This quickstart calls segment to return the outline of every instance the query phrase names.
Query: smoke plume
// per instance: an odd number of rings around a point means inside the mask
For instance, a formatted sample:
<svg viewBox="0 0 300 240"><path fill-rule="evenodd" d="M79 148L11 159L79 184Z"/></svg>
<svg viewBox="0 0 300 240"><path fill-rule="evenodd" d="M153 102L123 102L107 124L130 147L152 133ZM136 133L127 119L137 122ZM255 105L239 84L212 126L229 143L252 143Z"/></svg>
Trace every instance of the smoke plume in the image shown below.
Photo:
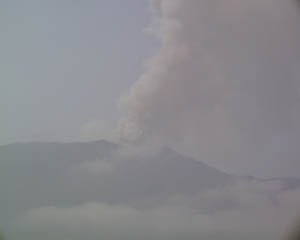
<svg viewBox="0 0 300 240"><path fill-rule="evenodd" d="M297 158L298 153L299 131L298 123L300 119L299 103L300 85L299 79L300 75L299 65L300 61L300 17L296 2L291 0L165 0L152 1L153 19L147 31L159 39L161 46L153 57L148 62L145 72L133 86L121 104L128 114L120 123L119 134L121 139L139 141L158 141L209 163L230 169L234 166L238 172L246 173L253 170L258 175L278 174L285 175L296 175L300 168L300 164ZM282 160L287 164L282 168ZM265 168L272 163L272 167Z"/></svg>

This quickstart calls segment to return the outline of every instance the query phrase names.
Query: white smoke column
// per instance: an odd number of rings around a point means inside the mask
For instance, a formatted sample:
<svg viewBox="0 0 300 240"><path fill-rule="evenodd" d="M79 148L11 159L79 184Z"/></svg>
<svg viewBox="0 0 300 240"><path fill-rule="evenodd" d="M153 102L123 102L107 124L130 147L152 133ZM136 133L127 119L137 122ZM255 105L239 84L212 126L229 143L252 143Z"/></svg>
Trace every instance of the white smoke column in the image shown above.
<svg viewBox="0 0 300 240"><path fill-rule="evenodd" d="M119 133L122 139L145 141L155 140L173 147L210 163L229 168L234 167L245 174L247 168L251 173L251 167L260 163L261 171L257 174L266 173L264 166L272 165L275 169L268 169L269 173L277 172L282 160L290 162L281 171L282 175L292 174L292 170L296 167L300 170L298 155L299 130L298 123L300 119L299 103L300 51L300 23L299 12L295 1L291 0L157 0L152 2L156 10L149 31L159 38L161 47L154 57L149 61L146 71L133 86L123 104L127 112L127 117L120 122Z"/></svg>

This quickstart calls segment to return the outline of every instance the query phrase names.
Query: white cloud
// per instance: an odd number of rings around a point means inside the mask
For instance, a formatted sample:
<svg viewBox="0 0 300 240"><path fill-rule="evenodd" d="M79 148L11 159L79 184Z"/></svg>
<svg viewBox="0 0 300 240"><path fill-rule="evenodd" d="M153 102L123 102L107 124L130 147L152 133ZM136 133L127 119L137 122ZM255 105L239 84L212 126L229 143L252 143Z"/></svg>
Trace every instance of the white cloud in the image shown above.
<svg viewBox="0 0 300 240"><path fill-rule="evenodd" d="M27 233L37 233L46 235L50 237L76 236L79 238L84 235L87 239L99 238L114 239L172 239L178 237L188 239L197 239L201 238L218 240L219 239L255 239L259 240L280 239L295 218L295 208L289 202L299 202L299 191L283 193L277 205L271 204L267 196L270 192L260 192L266 185L274 191L281 189L277 184L271 183L267 184L251 182L233 186L220 190L214 190L195 196L173 196L157 207L146 209L138 209L124 205L115 205L98 202L89 203L67 207L44 207L30 210L20 217L17 224ZM236 200L233 206L208 213L201 210L211 208L219 202L225 203L229 200Z"/></svg>

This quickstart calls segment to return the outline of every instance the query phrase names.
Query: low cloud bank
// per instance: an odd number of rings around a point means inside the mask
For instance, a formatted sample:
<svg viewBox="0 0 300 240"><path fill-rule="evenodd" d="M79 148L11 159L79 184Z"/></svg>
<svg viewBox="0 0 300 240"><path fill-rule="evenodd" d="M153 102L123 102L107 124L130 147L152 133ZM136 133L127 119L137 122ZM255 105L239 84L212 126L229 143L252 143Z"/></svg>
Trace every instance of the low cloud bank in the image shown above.
<svg viewBox="0 0 300 240"><path fill-rule="evenodd" d="M138 209L128 205L118 204L110 204L99 202L92 202L66 207L49 206L30 210L20 216L16 224L22 236L29 236L34 239L40 238L49 239L57 238L62 239L111 239L115 240L122 239L211 239L215 240L234 239L247 239L268 240L281 239L287 231L297 216L296 211L300 197L300 190L292 190L280 193L282 186L280 182L275 181L267 183L245 182L217 190L211 190L194 196L180 195L175 195L163 200L160 204L150 208Z"/></svg>

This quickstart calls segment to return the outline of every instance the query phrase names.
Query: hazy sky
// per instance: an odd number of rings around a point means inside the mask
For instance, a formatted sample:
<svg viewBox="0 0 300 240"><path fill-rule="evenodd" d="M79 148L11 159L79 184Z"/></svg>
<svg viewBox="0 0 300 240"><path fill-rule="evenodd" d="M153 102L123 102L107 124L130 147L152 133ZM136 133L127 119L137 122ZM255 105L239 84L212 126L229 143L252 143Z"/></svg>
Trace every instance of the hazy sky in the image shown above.
<svg viewBox="0 0 300 240"><path fill-rule="evenodd" d="M0 42L1 58L1 87L0 91L1 115L0 144L21 141L67 141L90 140L109 137L112 130L122 139L162 144L223 169L244 174L264 176L298 176L300 167L299 153L300 130L299 126L300 116L299 48L300 36L300 12L294 0L241 0L223 1L201 0L151 0L152 12L148 0L78 1L19 1L1 1L0 27L2 32ZM123 112L117 110L119 103ZM148 35L143 31L147 28Z"/></svg>
<svg viewBox="0 0 300 240"><path fill-rule="evenodd" d="M55 0L48 1L32 0L25 1L15 0L2 0L0 4L0 30L1 34L0 45L1 54L0 59L0 113L1 117L0 132L0 145L18 141L30 141L35 140L52 141L89 140L89 138L101 138L102 130L115 124L119 117L117 109L117 104L119 97L138 77L142 70L142 64L152 53L155 41L144 34L143 29L148 25L150 16L148 0L132 0L128 1L118 0L111 1ZM90 136L89 132L95 135Z"/></svg>

